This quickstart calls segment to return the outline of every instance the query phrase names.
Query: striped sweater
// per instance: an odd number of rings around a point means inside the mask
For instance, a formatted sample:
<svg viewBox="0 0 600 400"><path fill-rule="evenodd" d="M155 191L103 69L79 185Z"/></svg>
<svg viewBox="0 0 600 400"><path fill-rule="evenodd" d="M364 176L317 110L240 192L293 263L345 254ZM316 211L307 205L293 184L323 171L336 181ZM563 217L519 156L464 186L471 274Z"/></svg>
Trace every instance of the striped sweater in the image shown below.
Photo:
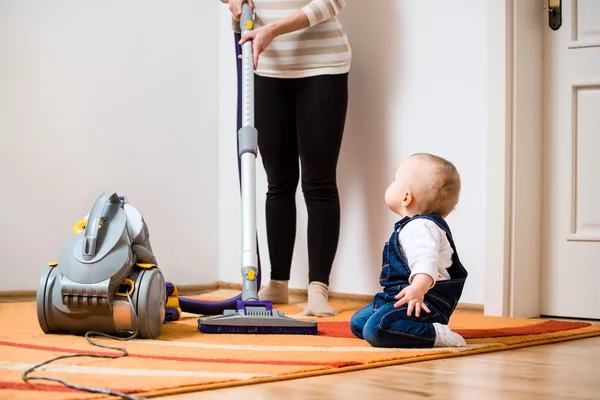
<svg viewBox="0 0 600 400"><path fill-rule="evenodd" d="M351 64L351 49L347 36L338 16L345 4L346 0L254 0L256 21L255 25L259 27L286 17L302 8L310 23L309 27L298 31L285 34L275 38L259 58L256 74L263 76L285 78L296 78L327 74L336 74L348 72Z"/></svg>

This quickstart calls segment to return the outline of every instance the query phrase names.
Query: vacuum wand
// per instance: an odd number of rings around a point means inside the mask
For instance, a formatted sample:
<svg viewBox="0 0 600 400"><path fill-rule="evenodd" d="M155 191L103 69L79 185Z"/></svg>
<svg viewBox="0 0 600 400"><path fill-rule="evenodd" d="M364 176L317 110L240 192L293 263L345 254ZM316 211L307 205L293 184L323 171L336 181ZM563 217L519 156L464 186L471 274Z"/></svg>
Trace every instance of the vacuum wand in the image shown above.
<svg viewBox="0 0 600 400"><path fill-rule="evenodd" d="M252 50L253 42L248 40L242 46L242 85L243 89L242 104L242 126L238 133L239 145L239 155L241 159L242 173L241 185L242 199L242 267L241 271L243 280L242 291L242 300L258 300L258 291L256 278L258 274L257 261L256 230L256 175L257 139L258 133L254 125L254 70ZM243 34L253 29L253 12L250 6L244 2L242 9L240 29Z"/></svg>
<svg viewBox="0 0 600 400"><path fill-rule="evenodd" d="M242 235L241 273L242 277L242 299L237 301L236 309L224 309L223 315L210 318L201 317L198 321L198 329L203 333L285 334L318 334L317 321L302 321L285 316L283 311L273 309L272 302L267 300L261 301L258 295L258 263L256 229L256 160L258 152L257 138L259 134L254 126L254 79L253 44L251 39L242 45L241 80L241 117L241 126L238 132L238 144L241 169ZM254 28L254 13L250 6L243 3L239 29L242 36ZM238 21L234 19L234 31Z"/></svg>

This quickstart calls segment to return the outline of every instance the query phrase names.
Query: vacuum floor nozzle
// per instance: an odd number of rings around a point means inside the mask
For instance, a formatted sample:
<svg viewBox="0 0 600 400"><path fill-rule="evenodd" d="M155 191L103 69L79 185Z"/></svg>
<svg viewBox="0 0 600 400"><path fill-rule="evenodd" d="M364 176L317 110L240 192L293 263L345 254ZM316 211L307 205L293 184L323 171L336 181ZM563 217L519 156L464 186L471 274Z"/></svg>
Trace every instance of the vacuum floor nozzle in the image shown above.
<svg viewBox="0 0 600 400"><path fill-rule="evenodd" d="M283 311L273 310L271 301L247 301L237 300L237 310L225 310L222 316L206 318L199 318L198 327L199 331L205 333L236 333L259 334L300 334L313 335L318 333L318 326L316 321L306 321L298 320L285 316Z"/></svg>

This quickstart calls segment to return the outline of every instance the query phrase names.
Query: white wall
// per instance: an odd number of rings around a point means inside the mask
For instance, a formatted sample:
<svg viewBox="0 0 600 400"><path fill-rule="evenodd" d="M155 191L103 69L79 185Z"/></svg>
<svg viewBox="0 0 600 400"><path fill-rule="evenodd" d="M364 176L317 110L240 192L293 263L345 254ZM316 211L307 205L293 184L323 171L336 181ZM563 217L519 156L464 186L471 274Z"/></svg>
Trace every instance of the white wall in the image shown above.
<svg viewBox="0 0 600 400"><path fill-rule="evenodd" d="M397 218L384 206L383 195L400 159L412 153L423 151L439 154L455 162L462 178L463 188L458 210L448 218L463 262L470 273L462 301L483 304L485 211L485 64L486 56L485 39L486 3L481 1L465 0L453 2L451 7L443 1L415 2L391 0L349 0L342 16L353 48L354 59L350 79L350 100L347 126L339 167L339 184L342 207L342 222L340 244L331 278L331 291L370 294L377 290L382 248ZM220 104L219 173L220 279L239 283L240 206L236 159L235 114L236 89L234 48L227 6L221 6L220 59L221 75L219 84ZM290 287L307 288L306 211L300 189L298 195L298 233ZM266 282L269 274L268 252L264 226L265 175L259 158L257 165L259 243Z"/></svg>
<svg viewBox="0 0 600 400"><path fill-rule="evenodd" d="M218 114L218 41L213 40L218 31L219 1L189 0L166 2L143 0L127 1L55 0L51 2L14 0L1 2L0 9L0 265L2 275L0 290L31 290L37 288L39 277L47 262L56 258L61 247L71 234L72 225L87 213L98 195L103 191L124 193L141 210L148 222L154 249L167 280L182 284L213 282L218 279L217 149Z"/></svg>
<svg viewBox="0 0 600 400"><path fill-rule="evenodd" d="M105 2L56 0L48 4L24 0L2 3L0 18L0 172L2 179L0 202L0 246L2 250L0 290L36 289L41 268L56 257L74 222L87 212L100 191L119 191L140 208L149 223L154 247L167 279L181 285L217 281L240 282L240 206L235 143L236 95L235 59L229 12L220 2L187 0L167 5L157 1ZM457 164L464 183L459 210L449 217L463 262L471 273L462 301L483 303L485 171L485 2L462 0L449 7L443 2L376 1L350 0L342 16L353 46L354 59L351 75L348 121L339 167L339 182L342 207L342 234L331 281L333 291L369 294L377 290L381 250L396 217L386 209L382 196L400 159L416 151L428 151L447 157ZM298 194L299 223L291 287L307 287L306 211L300 190ZM259 159L257 165L259 243L263 265L268 277L269 264L264 225L265 176Z"/></svg>

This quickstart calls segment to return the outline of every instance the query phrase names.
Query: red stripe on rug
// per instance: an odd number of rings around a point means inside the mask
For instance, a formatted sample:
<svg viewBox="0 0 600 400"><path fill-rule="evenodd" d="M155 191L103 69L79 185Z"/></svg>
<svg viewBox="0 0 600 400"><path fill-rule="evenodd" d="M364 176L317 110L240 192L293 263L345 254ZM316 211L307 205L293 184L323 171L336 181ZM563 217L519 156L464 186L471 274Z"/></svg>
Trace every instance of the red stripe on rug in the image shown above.
<svg viewBox="0 0 600 400"><path fill-rule="evenodd" d="M565 331L587 327L591 325L590 323L549 320L539 324L535 325L497 329L473 329L457 330L455 331L466 339L477 338L490 338L512 336L537 335Z"/></svg>
<svg viewBox="0 0 600 400"><path fill-rule="evenodd" d="M350 361L338 362L322 362L300 361L268 360L263 360L223 359L198 358L188 357L166 356L160 356L129 353L127 357L147 359L174 361L208 363L250 364L282 365L295 366L327 366L335 368L339 368L364 364L361 362ZM0 346L23 348L35 350L69 353L92 355L111 356L115 356L115 353L103 352L96 352L64 348L19 343L0 341Z"/></svg>
<svg viewBox="0 0 600 400"><path fill-rule="evenodd" d="M466 339L481 338L490 338L512 336L536 335L540 334L553 333L586 327L591 325L591 323L549 320L539 324L519 327L512 327L492 329L456 329L455 331ZM355 338L349 327L349 322L325 322L319 322L319 334L323 336L345 338Z"/></svg>
<svg viewBox="0 0 600 400"><path fill-rule="evenodd" d="M64 386L60 385L42 384L34 384L22 382L14 382L0 381L0 390L2 389L23 391L27 390L32 391L59 392L70 392L68 393L77 392L79 393L83 391L74 389ZM131 393L141 392L141 390L125 389L107 389L115 392L119 392L128 394Z"/></svg>

